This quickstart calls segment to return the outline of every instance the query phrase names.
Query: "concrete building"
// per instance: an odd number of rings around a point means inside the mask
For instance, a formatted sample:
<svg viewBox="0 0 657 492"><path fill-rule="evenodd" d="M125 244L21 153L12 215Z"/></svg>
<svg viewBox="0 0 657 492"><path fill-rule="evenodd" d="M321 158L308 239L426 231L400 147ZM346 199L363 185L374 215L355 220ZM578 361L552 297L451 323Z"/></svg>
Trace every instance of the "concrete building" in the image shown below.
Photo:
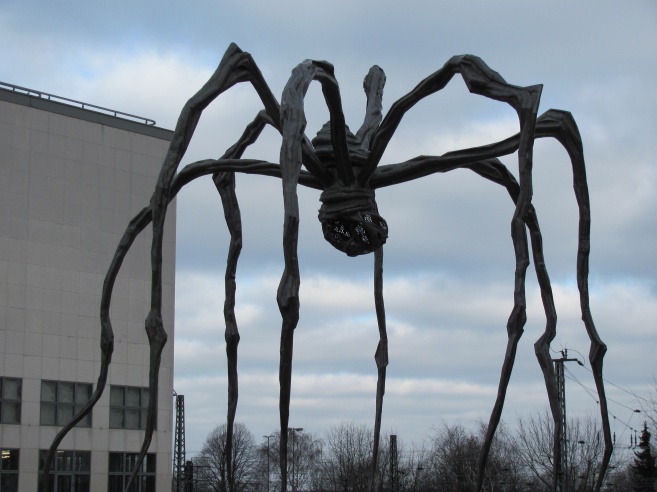
<svg viewBox="0 0 657 492"><path fill-rule="evenodd" d="M172 132L124 115L60 101L32 91L0 86L0 446L2 454L0 469L0 492L37 490L40 454L47 450L57 432L88 399L96 383L100 365L100 334L99 311L101 287L113 253L130 219L149 202ZM145 230L132 247L118 277L111 311L116 344L106 389L89 420L80 423L63 441L51 476L57 491L120 490L142 441L148 394L148 340L143 326L150 302L150 229ZM175 203L169 208L164 245L164 318L169 340L162 357L157 428L138 490L170 490L172 465L174 272L175 268Z"/></svg>

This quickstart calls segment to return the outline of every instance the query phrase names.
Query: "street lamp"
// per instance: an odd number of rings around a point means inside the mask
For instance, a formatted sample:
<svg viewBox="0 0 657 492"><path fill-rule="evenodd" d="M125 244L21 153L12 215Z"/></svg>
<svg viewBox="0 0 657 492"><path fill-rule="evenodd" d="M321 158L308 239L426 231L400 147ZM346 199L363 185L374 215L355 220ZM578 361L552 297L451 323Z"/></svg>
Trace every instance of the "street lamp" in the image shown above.
<svg viewBox="0 0 657 492"><path fill-rule="evenodd" d="M292 488L292 492L296 492L295 467L295 436L296 432L299 432L303 431L303 428L292 428L288 427L288 432L292 432Z"/></svg>
<svg viewBox="0 0 657 492"><path fill-rule="evenodd" d="M267 492L269 492L270 486L270 438L274 436L272 435L268 435L266 436L262 436L267 439Z"/></svg>

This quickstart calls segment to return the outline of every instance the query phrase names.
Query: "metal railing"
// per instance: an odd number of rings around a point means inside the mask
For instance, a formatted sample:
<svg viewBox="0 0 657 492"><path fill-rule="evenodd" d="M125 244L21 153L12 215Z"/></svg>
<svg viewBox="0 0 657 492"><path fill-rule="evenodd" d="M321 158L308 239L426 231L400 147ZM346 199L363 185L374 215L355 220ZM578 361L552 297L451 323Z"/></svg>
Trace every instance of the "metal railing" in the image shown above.
<svg viewBox="0 0 657 492"><path fill-rule="evenodd" d="M4 89L9 90L31 96L35 96L40 98L75 106L85 109L91 109L109 114L115 117L125 119L134 120L142 124L153 126L157 123L154 120L111 109L91 104L86 103L68 98L47 93L7 83L0 81L0 86Z"/></svg>

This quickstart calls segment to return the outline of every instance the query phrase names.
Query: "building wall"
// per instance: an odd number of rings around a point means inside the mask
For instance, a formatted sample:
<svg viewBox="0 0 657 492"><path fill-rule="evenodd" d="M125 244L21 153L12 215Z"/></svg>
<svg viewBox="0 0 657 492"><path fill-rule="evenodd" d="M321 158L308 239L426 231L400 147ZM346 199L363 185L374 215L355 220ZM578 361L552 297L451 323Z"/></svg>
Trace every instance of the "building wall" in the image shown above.
<svg viewBox="0 0 657 492"><path fill-rule="evenodd" d="M100 367L100 334L99 311L102 284L115 249L130 219L148 204L172 132L122 120L87 111L12 93L0 94L0 376L22 378L21 425L0 424L0 443L3 448L20 448L20 490L37 490L39 449L47 449L60 427L40 425L41 380L96 382ZM150 251L151 231L148 227L131 248L116 282L111 310L115 347L106 390L93 412L91 428L75 428L64 440L59 449L91 451L91 490L107 490L109 451L138 452L145 432L109 428L109 385L148 386L149 348L144 326L150 299ZM169 341L163 352L160 375L158 425L149 451L156 453L157 491L171 488L175 223L175 203L169 207L164 244L163 316Z"/></svg>

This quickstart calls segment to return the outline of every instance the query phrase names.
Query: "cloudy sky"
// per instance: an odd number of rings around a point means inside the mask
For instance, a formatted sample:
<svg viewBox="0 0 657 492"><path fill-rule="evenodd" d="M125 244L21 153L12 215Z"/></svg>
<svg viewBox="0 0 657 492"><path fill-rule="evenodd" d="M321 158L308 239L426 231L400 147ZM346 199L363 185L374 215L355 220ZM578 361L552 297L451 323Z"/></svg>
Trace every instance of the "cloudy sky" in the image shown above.
<svg viewBox="0 0 657 492"><path fill-rule="evenodd" d="M544 84L541 112L553 108L572 111L583 137L592 205L591 304L597 327L608 347L605 370L617 434L630 442L624 423L639 427L634 394L645 395L657 374L655 358L657 306L657 99L654 88L657 72L657 4L651 0L558 2L467 2L343 0L141 1L116 0L108 2L34 0L0 5L0 80L155 119L160 127L173 129L182 104L207 80L231 41L252 54L276 96L280 95L293 67L308 57L334 63L348 125L357 130L364 114L363 77L374 63L387 72L383 111L454 54L475 53L513 85ZM506 342L506 320L512 307L514 260L509 226L514 207L504 190L467 171L458 171L380 190L376 201L391 230L385 249L384 291L391 347L383 427L416 442L442 422L470 425L490 415ZM376 370L373 357L378 338L372 290L372 256L350 259L324 242L316 216L319 205L317 191L300 190L301 319L296 332L290 425L319 434L342 420L373 423ZM223 334L223 275L228 239L220 203L208 178L188 186L178 197L177 294L175 348L175 390L186 397L187 453L198 452L207 433L225 420L226 386ZM241 329L239 417L259 438L277 429L279 317L274 294L282 271L281 241L283 218L281 186L277 179L237 176L244 226L244 248L238 271L238 321ZM577 214L569 163L563 150L555 141L538 141L535 148L534 201L540 219L559 318L558 335L551 347L584 360L589 343L579 313L575 277ZM446 89L425 100L406 115L382 162L389 163L500 140L518 131L515 115L508 106L470 94L457 76ZM531 267L528 273L528 319L502 418L512 424L516 418L548 403L533 345L546 324ZM221 97L205 113L184 162L216 157L229 147L262 106L250 86L240 86ZM568 364L567 399L570 416L598 412L587 365ZM311 137L329 117L317 84L307 94L307 134ZM247 155L277 162L280 138L269 130ZM517 161L513 155L504 162L517 174Z"/></svg>

